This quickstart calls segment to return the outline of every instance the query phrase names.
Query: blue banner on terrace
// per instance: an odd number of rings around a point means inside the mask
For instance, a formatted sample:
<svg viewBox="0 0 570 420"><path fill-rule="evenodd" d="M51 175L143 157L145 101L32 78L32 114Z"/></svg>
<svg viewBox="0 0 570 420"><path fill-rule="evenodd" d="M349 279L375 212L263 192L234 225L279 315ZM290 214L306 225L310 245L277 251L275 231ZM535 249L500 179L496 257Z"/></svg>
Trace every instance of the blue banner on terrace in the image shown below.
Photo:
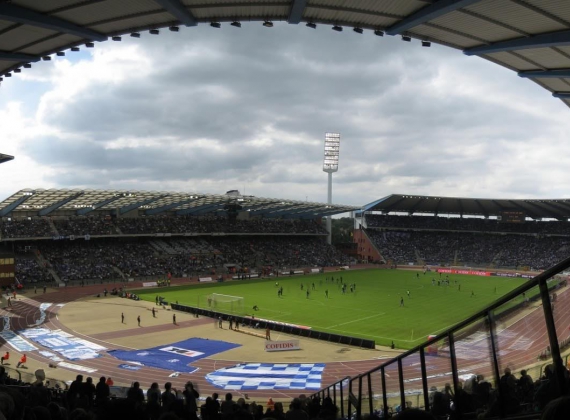
<svg viewBox="0 0 570 420"><path fill-rule="evenodd" d="M188 365L193 362L212 355L238 347L241 345L222 341L202 339L200 338L193 338L168 345L157 346L153 348L131 351L117 350L107 351L110 355L120 360L128 362L136 362L148 367L152 367L172 371L191 373L197 369Z"/></svg>

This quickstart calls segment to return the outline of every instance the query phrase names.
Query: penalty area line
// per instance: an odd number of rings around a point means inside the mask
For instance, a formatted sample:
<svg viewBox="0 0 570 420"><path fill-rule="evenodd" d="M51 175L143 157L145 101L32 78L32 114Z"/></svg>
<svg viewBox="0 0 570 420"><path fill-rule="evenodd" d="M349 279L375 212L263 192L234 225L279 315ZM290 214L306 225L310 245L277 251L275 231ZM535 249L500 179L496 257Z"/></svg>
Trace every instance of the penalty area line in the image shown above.
<svg viewBox="0 0 570 420"><path fill-rule="evenodd" d="M336 327L345 325L353 323L362 321L379 316L385 315L384 311L367 317L365 317L358 319L349 321L342 323L336 324L326 328L332 329Z"/></svg>

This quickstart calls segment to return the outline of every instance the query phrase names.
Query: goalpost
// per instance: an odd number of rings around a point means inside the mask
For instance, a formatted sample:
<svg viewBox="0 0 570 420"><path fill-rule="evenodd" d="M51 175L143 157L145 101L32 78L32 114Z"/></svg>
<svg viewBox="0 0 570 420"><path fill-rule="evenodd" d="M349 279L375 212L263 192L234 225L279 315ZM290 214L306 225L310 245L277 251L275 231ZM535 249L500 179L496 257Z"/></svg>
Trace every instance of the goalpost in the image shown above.
<svg viewBox="0 0 570 420"><path fill-rule="evenodd" d="M244 314L244 298L239 296L234 296L216 293L212 293L207 296L207 302L209 308L217 311L222 312L234 314Z"/></svg>

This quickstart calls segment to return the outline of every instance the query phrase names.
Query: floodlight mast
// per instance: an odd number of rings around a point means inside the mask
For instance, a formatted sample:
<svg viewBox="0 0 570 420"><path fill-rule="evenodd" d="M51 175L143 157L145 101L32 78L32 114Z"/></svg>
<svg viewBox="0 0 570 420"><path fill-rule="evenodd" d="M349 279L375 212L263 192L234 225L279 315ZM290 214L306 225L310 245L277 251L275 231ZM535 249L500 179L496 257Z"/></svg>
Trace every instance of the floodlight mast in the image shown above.
<svg viewBox="0 0 570 420"><path fill-rule="evenodd" d="M324 156L323 171L328 173L328 197L327 202L330 206L332 203L332 174L338 171L340 144L340 133L325 133L325 141ZM327 241L328 245L332 243L332 216L328 216L326 225L328 233Z"/></svg>

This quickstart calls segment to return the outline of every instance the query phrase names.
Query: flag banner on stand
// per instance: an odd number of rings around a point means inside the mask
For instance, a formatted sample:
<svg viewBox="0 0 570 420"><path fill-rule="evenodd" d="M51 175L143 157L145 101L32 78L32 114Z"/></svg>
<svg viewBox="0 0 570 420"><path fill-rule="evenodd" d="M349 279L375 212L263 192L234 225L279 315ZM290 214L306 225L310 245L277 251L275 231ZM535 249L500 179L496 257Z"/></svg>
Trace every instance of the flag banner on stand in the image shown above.
<svg viewBox="0 0 570 420"><path fill-rule="evenodd" d="M197 368L189 366L192 362L212 355L238 347L241 345L222 341L197 338L192 338L187 340L182 341L168 345L163 345L147 349L126 351L122 350L114 350L107 352L112 356L120 360L132 363L137 362L145 366L168 370L189 373L194 372Z"/></svg>
<svg viewBox="0 0 570 420"><path fill-rule="evenodd" d="M326 364L318 363L295 364L251 363L247 364L239 364L231 367L220 369L206 375L206 379L215 386L228 390L287 390L291 389L306 390L319 390L321 387L322 373Z"/></svg>

